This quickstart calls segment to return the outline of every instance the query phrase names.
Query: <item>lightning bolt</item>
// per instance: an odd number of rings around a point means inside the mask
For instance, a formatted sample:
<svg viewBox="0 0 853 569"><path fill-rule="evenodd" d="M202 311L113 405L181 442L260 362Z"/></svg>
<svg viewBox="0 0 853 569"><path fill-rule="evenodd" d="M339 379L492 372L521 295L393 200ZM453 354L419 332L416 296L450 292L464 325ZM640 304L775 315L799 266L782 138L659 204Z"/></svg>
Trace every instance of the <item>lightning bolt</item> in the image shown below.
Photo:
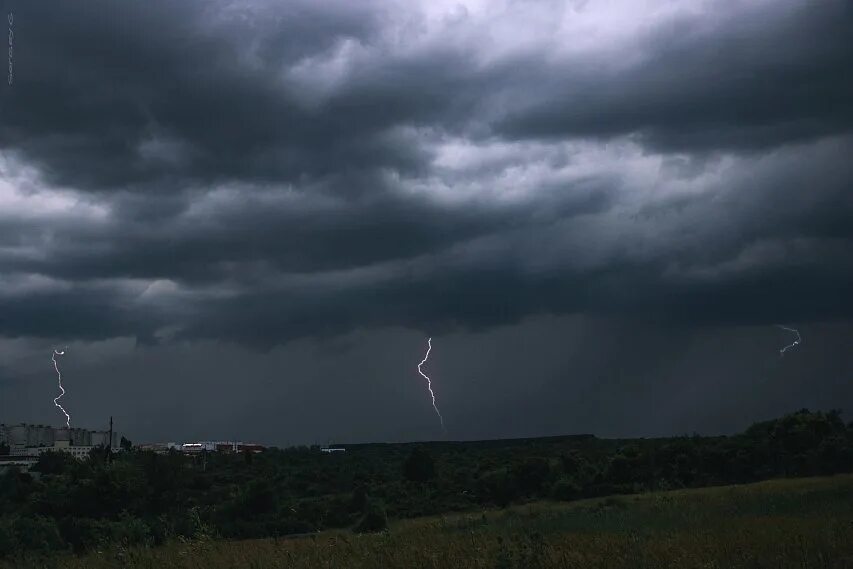
<svg viewBox="0 0 853 569"><path fill-rule="evenodd" d="M436 399L431 384L430 378L425 374L423 372L421 368L423 364L427 362L431 349L431 338L428 338L428 348L423 360L417 365L418 373L427 380L427 385L432 401L432 405L440 420L441 428L446 432L443 421L443 418L436 404Z"/></svg>
<svg viewBox="0 0 853 569"><path fill-rule="evenodd" d="M780 325L776 325L781 329L794 333L798 337L791 344L787 345L780 349L780 356L784 356L784 353L789 349L793 348L801 343L801 337L797 329L787 327Z"/></svg>
<svg viewBox="0 0 853 569"><path fill-rule="evenodd" d="M65 395L65 391L62 385L61 375L56 358L57 355L62 356L65 354L65 350L59 351L54 349L52 360L58 379L58 386L62 393L53 400L55 406L60 409L66 418L66 424L69 429L71 416L66 411L58 402L61 397Z"/></svg>

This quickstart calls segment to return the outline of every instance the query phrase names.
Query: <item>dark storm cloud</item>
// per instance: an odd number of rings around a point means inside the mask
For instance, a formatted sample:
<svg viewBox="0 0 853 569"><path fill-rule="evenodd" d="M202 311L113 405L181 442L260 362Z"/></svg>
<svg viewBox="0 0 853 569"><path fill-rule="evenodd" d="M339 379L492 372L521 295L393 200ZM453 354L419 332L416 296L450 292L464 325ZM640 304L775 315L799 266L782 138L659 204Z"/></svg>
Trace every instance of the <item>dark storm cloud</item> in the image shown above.
<svg viewBox="0 0 853 569"><path fill-rule="evenodd" d="M359 326L408 326L424 329L485 328L540 313L593 312L685 320L770 321L783 309L789 318L846 318L852 310L842 291L853 283L845 251L851 246L851 77L850 6L843 2L754 4L651 23L625 45L605 39L588 51L573 52L560 34L503 56L493 54L505 38L463 11L441 19L437 33L418 8L380 3L122 3L106 0L92 3L45 2L16 5L17 71L14 85L4 90L0 141L17 211L0 218L0 268L20 282L35 274L54 296L19 291L5 296L5 335L153 336L157 329L174 327L182 337L224 338L268 347L303 335L338 334ZM41 213L31 202L42 192L65 192L92 210ZM75 312L58 326L43 311L72 304ZM517 35L548 36L518 24ZM554 5L529 5L547 16Z"/></svg>
<svg viewBox="0 0 853 569"><path fill-rule="evenodd" d="M853 272L848 267L843 273L824 267L809 267L809 275L804 275L802 269L776 268L714 282L707 281L672 283L663 286L655 269L663 273L664 268L645 265L590 273L562 272L546 276L526 276L510 269L483 269L461 272L437 270L426 282L416 282L400 277L380 286L337 287L332 290L302 290L254 294L221 300L203 301L194 313L200 316L178 335L187 338L221 338L268 348L280 342L306 336L333 336L351 329L402 325L431 334L447 333L460 327L479 332L495 326L520 323L527 315L546 313L593 313L648 320L706 324L776 323L781 318L815 321L853 318L853 305L845 298L853 283Z"/></svg>
<svg viewBox="0 0 853 569"><path fill-rule="evenodd" d="M40 337L47 333L53 337L75 338L90 340L127 335L136 335L142 340L152 341L152 335L159 323L156 317L133 305L133 298L105 287L79 287L71 290L31 292L24 297L0 297L0 334L8 337L29 336Z"/></svg>
<svg viewBox="0 0 853 569"><path fill-rule="evenodd" d="M636 132L651 146L672 151L766 148L793 141L847 132L853 127L853 76L845 70L853 59L853 44L848 37L853 24L853 6L845 1L824 2L779 3L770 11L765 4L743 12L726 13L726 5L720 5L720 17L697 21L686 18L654 31L639 49L641 62L625 70L611 71L593 66L555 65L544 89L519 109L510 111L497 129L510 135L530 137L595 136L607 137Z"/></svg>
<svg viewBox="0 0 853 569"><path fill-rule="evenodd" d="M415 367L423 354L426 333L434 337L430 371L452 438L593 432L606 435L731 431L804 405L824 408L849 399L853 272L853 54L851 5L841 0L674 2L360 1L74 2L11 0L15 15L15 80L0 89L0 414L4 420L55 420L51 345L68 345L68 402L79 425L102 425L107 407L133 439L235 436L277 443L429 438L439 429ZM803 331L802 348L779 358L781 320Z"/></svg>
<svg viewBox="0 0 853 569"><path fill-rule="evenodd" d="M216 13L212 6L163 2L125 4L104 0L83 5L55 2L15 7L20 43L15 88L4 94L4 106L15 111L4 115L0 143L40 165L49 180L82 188L111 188L148 182L229 177L248 179L283 179L328 172L333 168L360 168L385 164L403 165L414 160L411 151L389 139L382 129L392 121L375 107L344 99L332 102L329 109L311 110L299 102L280 74L300 58L323 53L347 38L366 42L378 23L368 3L324 5L297 1L271 14L235 9Z"/></svg>
<svg viewBox="0 0 853 569"><path fill-rule="evenodd" d="M55 244L45 257L11 259L5 264L11 269L70 280L117 277L138 278L168 278L195 283L209 283L231 276L233 263L247 267L258 262L271 269L298 273L349 269L373 263L404 259L440 250L452 244L482 235L536 225L606 209L609 199L605 188L590 186L570 199L545 199L513 208L481 202L470 208L443 206L416 196L403 198L378 189L388 183L378 177L362 181L372 186L365 200L310 202L277 198L264 191L236 190L224 196L221 207L197 216L187 214L188 200L172 203L166 198L157 201L124 196L117 203L116 218L108 224L83 227L63 223L52 228ZM7 238L18 241L35 232L26 223L9 224Z"/></svg>
<svg viewBox="0 0 853 569"><path fill-rule="evenodd" d="M846 70L853 55L847 32L853 23L853 9L845 2L797 3L715 15L706 22L686 18L653 31L640 45L640 61L624 70L575 57L549 64L540 52L484 66L462 46L435 47L406 57L386 48L377 56L360 59L325 95L299 85L288 71L312 58L331 58L348 44L374 48L392 7L374 3L259 5L258 9L163 2L128 4L104 0L83 4L62 2L26 3L17 7L19 47L15 89L6 90L0 144L39 164L49 180L82 188L110 188L150 183L146 190L173 187L173 183L227 179L288 181L386 167L409 171L424 167L425 158L416 144L393 135L395 126L425 125L447 130L491 130L513 136L615 136L639 132L654 145L676 150L771 146L793 140L847 131L852 121L853 82ZM329 73L319 66L313 74Z"/></svg>

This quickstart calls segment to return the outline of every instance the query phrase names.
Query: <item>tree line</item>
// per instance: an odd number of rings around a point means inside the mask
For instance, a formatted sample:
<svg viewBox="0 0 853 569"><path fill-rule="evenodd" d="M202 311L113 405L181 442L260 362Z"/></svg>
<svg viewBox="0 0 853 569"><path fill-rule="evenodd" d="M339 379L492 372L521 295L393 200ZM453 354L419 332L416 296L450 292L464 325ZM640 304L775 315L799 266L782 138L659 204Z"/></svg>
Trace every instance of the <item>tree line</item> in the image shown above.
<svg viewBox="0 0 853 569"><path fill-rule="evenodd" d="M569 500L625 493L750 482L776 477L800 477L853 471L853 423L845 426L838 411L818 412L803 410L771 421L756 423L739 435L714 437L689 436L654 439L599 439L590 435L495 441L346 445L347 452L328 455L311 446L269 450L261 454L188 456L177 453L161 454L132 450L129 443L109 461L105 450L96 448L88 459L81 462L64 453L44 453L29 474L11 468L0 480L0 555L71 550L79 553L106 545L156 545L171 539L272 537L312 532L329 528L352 528L355 532L384 530L388 518L401 518L494 507L540 499Z"/></svg>

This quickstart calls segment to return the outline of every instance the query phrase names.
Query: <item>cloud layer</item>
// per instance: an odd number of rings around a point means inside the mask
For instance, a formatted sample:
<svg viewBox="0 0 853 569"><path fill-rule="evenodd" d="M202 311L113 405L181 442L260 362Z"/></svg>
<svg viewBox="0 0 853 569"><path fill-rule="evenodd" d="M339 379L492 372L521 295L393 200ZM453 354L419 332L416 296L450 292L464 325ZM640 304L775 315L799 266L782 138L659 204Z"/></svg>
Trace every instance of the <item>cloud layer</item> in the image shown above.
<svg viewBox="0 0 853 569"><path fill-rule="evenodd" d="M0 337L97 341L126 337L150 344L189 341L237 343L266 350L305 338L328 338L358 330L413 329L432 334L475 332L556 315L663 322L682 327L837 321L853 319L853 75L852 8L848 2L766 1L531 2L229 1L202 3L92 1L84 4L58 1L14 2L15 72L13 85L3 85L0 113Z"/></svg>

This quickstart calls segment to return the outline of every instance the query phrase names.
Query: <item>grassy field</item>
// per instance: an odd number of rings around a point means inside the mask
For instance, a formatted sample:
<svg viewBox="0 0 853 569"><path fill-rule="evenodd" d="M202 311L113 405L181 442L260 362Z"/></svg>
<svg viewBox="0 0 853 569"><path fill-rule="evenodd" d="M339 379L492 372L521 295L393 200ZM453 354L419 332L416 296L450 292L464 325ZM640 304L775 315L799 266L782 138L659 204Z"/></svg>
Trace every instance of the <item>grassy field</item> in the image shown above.
<svg viewBox="0 0 853 569"><path fill-rule="evenodd" d="M294 539L176 543L155 549L117 549L34 564L72 569L129 568L230 568L251 569L296 568L587 568L763 568L853 568L853 476L769 481L755 484L586 500L567 504L541 503L495 511L395 522L387 534L357 535L346 532L330 532Z"/></svg>

